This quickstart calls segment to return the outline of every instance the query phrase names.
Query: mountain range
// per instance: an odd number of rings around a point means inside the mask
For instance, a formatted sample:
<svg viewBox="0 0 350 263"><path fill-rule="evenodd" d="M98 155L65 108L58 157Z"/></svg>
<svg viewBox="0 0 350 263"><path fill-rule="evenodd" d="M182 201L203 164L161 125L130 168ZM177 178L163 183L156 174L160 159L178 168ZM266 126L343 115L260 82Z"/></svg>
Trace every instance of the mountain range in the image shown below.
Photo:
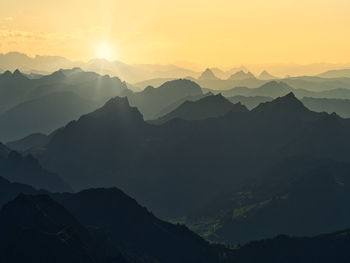
<svg viewBox="0 0 350 263"><path fill-rule="evenodd" d="M132 195L162 218L185 219L186 224L211 240L238 243L264 238L269 238L281 233L302 236L335 231L346 228L346 222L349 218L346 207L348 195L346 178L349 146L346 139L350 130L349 121L334 114L311 112L291 93L283 97L261 104L252 110L232 111L220 117L192 121L178 119L155 125L145 122L140 112L129 105L127 99L117 98L109 101L103 107L72 122L58 131L45 146L45 150L34 152L45 167L59 174L75 189L115 185ZM318 217L325 208L337 210L341 215L338 220L330 220L326 217ZM250 222L258 227L250 232L246 230ZM268 227L259 225L274 220L279 220ZM220 96L209 96L204 99L220 98ZM285 174L286 179L279 179L279 174ZM266 219L259 221L262 216L258 213L262 213ZM327 138L329 145L321 143ZM299 188L308 185L313 188ZM307 156L299 161L299 156ZM290 221L291 213L295 219ZM321 200L333 200L326 203ZM310 164L303 162L310 159ZM321 197L314 193L322 193ZM267 182L260 185L260 181Z"/></svg>

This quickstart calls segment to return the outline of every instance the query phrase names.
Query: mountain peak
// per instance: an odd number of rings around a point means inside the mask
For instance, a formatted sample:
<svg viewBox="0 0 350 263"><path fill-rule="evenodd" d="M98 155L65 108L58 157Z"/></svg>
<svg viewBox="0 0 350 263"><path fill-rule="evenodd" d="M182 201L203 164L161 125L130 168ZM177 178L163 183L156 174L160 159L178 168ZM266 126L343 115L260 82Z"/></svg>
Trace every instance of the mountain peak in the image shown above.
<svg viewBox="0 0 350 263"><path fill-rule="evenodd" d="M303 105L303 103L296 98L293 92L289 92L286 96L279 97L272 101L264 103L262 103L253 110L253 112L263 114L269 117L274 117L278 116L283 118L286 117L291 117L305 120L309 120L319 118L319 113L312 112Z"/></svg>
<svg viewBox="0 0 350 263"><path fill-rule="evenodd" d="M270 74L268 71L264 70L259 76L259 79L265 80L269 80L276 79L276 77Z"/></svg>
<svg viewBox="0 0 350 263"><path fill-rule="evenodd" d="M129 101L127 97L114 97L116 98L112 98L105 103L102 107L93 112L83 116L82 119L86 116L90 116L97 117L102 120L109 120L116 119L126 121L133 121L131 120L143 121L143 117L136 107L131 107L129 103Z"/></svg>
<svg viewBox="0 0 350 263"><path fill-rule="evenodd" d="M207 68L201 75L198 79L201 80L218 80L218 79L215 75L211 69Z"/></svg>
<svg viewBox="0 0 350 263"><path fill-rule="evenodd" d="M249 71L246 73L242 70L239 71L231 75L229 79L234 80L240 80L253 79L256 77Z"/></svg>

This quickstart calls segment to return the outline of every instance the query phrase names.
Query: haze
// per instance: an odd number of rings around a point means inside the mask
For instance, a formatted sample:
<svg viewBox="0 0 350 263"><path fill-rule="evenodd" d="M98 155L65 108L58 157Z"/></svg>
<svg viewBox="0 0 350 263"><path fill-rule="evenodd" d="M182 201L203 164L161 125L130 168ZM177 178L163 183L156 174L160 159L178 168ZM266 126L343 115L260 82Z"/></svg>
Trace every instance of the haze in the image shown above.
<svg viewBox="0 0 350 263"><path fill-rule="evenodd" d="M186 0L171 1L143 0L121 1L98 0L85 1L54 0L50 1L38 0L13 0L9 1L1 0L2 5L6 4L6 8L0 8L0 53L18 51L31 55L57 55L76 60L86 60L100 56L96 53L108 54L108 59L116 59L131 63L179 63L179 61L187 61L200 66L218 66L227 67L239 64L283 63L292 62L304 64L317 62L340 63L350 62L350 18L348 14L350 2L345 0L284 0L280 1L268 0L264 1L254 0L248 1L238 0L232 1L222 0L212 1ZM99 50L102 44L113 53Z"/></svg>

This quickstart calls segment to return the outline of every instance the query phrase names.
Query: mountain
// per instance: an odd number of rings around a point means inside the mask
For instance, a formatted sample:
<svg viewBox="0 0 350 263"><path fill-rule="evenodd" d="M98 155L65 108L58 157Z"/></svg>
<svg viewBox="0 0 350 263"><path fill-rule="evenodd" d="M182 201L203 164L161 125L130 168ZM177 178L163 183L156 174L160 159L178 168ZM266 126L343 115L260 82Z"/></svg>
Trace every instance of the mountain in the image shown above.
<svg viewBox="0 0 350 263"><path fill-rule="evenodd" d="M0 157L0 170L2 171L1 175L12 182L15 182L27 184L39 189L41 188L56 192L71 191L70 187L57 175L41 167L37 159L31 155L23 156L18 153L14 151L7 150L3 145L3 153Z"/></svg>
<svg viewBox="0 0 350 263"><path fill-rule="evenodd" d="M334 112L338 114L340 116L344 118L350 118L350 99L337 99L319 98L315 98L305 97L301 99L301 100L305 106L309 108L310 110L318 112L325 112L330 113L330 114Z"/></svg>
<svg viewBox="0 0 350 263"><path fill-rule="evenodd" d="M319 159L306 154L287 158L270 166L258 179L239 187L230 193L223 195L209 206L203 207L201 211L195 213L198 217L193 222L199 233L205 233L206 238L234 243L243 243L253 240L271 237L278 233L296 236L310 236L328 232L333 232L347 227L350 214L345 205L350 197L348 193L349 183L348 175L350 167L349 163L338 162L328 159ZM338 216L334 217L335 212Z"/></svg>
<svg viewBox="0 0 350 263"><path fill-rule="evenodd" d="M350 76L350 69L340 69L338 70L330 70L323 73L317 75L318 77L325 78L349 78Z"/></svg>
<svg viewBox="0 0 350 263"><path fill-rule="evenodd" d="M65 58L56 56L36 56L33 58L26 55L22 53L16 52L10 52L6 54L0 54L0 67L7 70L11 70L19 69L23 71L39 71L52 72L57 70L61 68L71 68L79 65L81 62L73 62Z"/></svg>
<svg viewBox="0 0 350 263"><path fill-rule="evenodd" d="M120 257L122 256L108 258L105 255L101 258L99 250L94 239L86 228L79 223L66 209L57 203L48 196L44 195L33 196L21 194L16 198L5 205L0 212L0 230L1 234L0 241L0 259L4 262L108 262L127 262Z"/></svg>
<svg viewBox="0 0 350 263"><path fill-rule="evenodd" d="M218 80L219 78L215 76L215 75L211 69L207 68L199 77L198 79L201 80Z"/></svg>
<svg viewBox="0 0 350 263"><path fill-rule="evenodd" d="M139 111L116 98L112 103L113 107L105 106L98 110L101 114L92 113L84 116L77 121L72 122L57 132L43 150L37 156L45 167L59 174L76 189L115 185L132 195L163 218L186 216L190 214L201 204L203 206L224 193L232 192L234 187L260 176L275 163L287 157L301 154L347 162L349 122L334 115L313 112L307 109L293 94L289 95L261 105L251 111L231 112L223 116L203 120L189 121L179 119L159 125L152 125L144 121ZM323 142L326 138L330 142L326 146ZM280 233L271 233L272 236Z"/></svg>
<svg viewBox="0 0 350 263"><path fill-rule="evenodd" d="M197 101L186 101L173 111L158 119L151 123L160 124L176 118L187 120L200 120L209 118L213 118L225 115L229 112L242 112L247 111L246 107L239 103L233 104L221 95L221 94L215 95L207 96Z"/></svg>
<svg viewBox="0 0 350 263"><path fill-rule="evenodd" d="M146 262L189 262L227 262L225 255L231 251L223 246L212 245L192 232L184 226L176 225L160 220L134 200L115 188L108 189L90 189L74 194L45 194L28 195L20 194L13 200L4 205L0 213L0 258L10 262L20 262L25 258L25 262L41 262L40 257L50 261L52 256L56 257L56 262L131 262L135 263Z"/></svg>
<svg viewBox="0 0 350 263"><path fill-rule="evenodd" d="M272 101L273 99L272 97L262 96L233 96L226 98L232 103L239 103L239 102L245 106L250 110L256 107L260 104L265 102Z"/></svg>
<svg viewBox="0 0 350 263"><path fill-rule="evenodd" d="M348 248L350 240L349 234L349 230L345 230L329 234L325 234L312 237L292 237L281 235L271 239L268 239L252 242L238 249L234 250L234 255L231 259L236 262L251 263L256 262L262 259L267 262L282 262L289 263L298 262L302 263L315 262L347 262L348 254Z"/></svg>
<svg viewBox="0 0 350 263"><path fill-rule="evenodd" d="M4 113L0 117L0 125L2 129L0 133L0 139L6 141L18 139L33 133L49 133L70 121L77 118L83 114L91 111L96 108L98 103L81 98L73 92L54 92L36 99L27 101L19 104Z"/></svg>
<svg viewBox="0 0 350 263"><path fill-rule="evenodd" d="M238 80L253 79L256 77L250 72L245 73L242 69L241 71L239 71L233 74L228 78L231 80Z"/></svg>
<svg viewBox="0 0 350 263"><path fill-rule="evenodd" d="M162 109L171 104L183 98L190 96L199 96L203 94L200 86L192 81L185 79L178 79L180 80L169 81L156 88L150 86L145 88L142 92L127 92L123 94L127 96L131 105L136 106L140 111L143 115L146 120L153 119Z"/></svg>
<svg viewBox="0 0 350 263"><path fill-rule="evenodd" d="M11 141L6 144L7 147L13 150L21 152L27 151L33 148L39 148L43 147L49 142L50 138L50 136L38 133L34 133L24 137L25 138L20 139L16 141Z"/></svg>
<svg viewBox="0 0 350 263"><path fill-rule="evenodd" d="M278 78L272 75L268 72L265 70L263 71L262 71L260 75L258 77L259 79L266 80L271 80L276 79Z"/></svg>
<svg viewBox="0 0 350 263"><path fill-rule="evenodd" d="M110 98L121 94L123 91L127 90L126 83L115 77L111 78L108 76L102 76L96 73L90 72L85 72L78 68L74 68L70 70L61 70L37 79L30 79L18 71L12 73L8 71L0 75L0 114L1 114L21 103L32 100L55 93L72 92L84 99L89 100L93 100L99 103L103 103Z"/></svg>

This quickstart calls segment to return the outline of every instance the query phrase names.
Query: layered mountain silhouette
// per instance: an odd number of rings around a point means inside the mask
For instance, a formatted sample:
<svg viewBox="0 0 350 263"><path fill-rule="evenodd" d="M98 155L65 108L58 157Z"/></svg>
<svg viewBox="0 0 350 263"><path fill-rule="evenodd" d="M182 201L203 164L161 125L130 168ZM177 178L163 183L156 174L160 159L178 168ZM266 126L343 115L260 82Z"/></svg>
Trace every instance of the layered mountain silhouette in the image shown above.
<svg viewBox="0 0 350 263"><path fill-rule="evenodd" d="M178 119L161 125L154 125L144 122L140 113L121 99L114 99L96 112L87 115L59 130L46 146L46 150L38 155L45 166L63 176L65 180L77 189L95 186L116 185L131 194L158 214L165 217L171 217L191 214L197 208L199 203L204 206L225 193L232 192L235 186L247 183L260 176L273 165L287 157L308 154L318 159L327 158L336 161L346 161L348 143L346 139L349 128L348 121L331 114L311 112L291 93L286 96L263 104L250 111L231 112L221 117L192 121ZM269 236L280 234L271 230ZM326 145L322 143L326 138L330 143Z"/></svg>
<svg viewBox="0 0 350 263"><path fill-rule="evenodd" d="M0 165L1 175L12 182L22 183L31 185L36 188L40 189L41 188L49 190L56 192L70 191L71 189L60 177L53 173L41 167L37 159L31 155L23 156L17 152L12 151L3 145L1 145L0 154Z"/></svg>
<svg viewBox="0 0 350 263"><path fill-rule="evenodd" d="M264 80L271 80L276 79L278 78L272 75L268 72L265 70L261 72L258 78Z"/></svg>
<svg viewBox="0 0 350 263"><path fill-rule="evenodd" d="M203 95L203 93L199 85L192 81L185 79L178 79L180 80L169 81L157 88L151 87L152 86L146 87L142 92L130 92L124 93L128 98L131 105L136 106L140 111L143 115L146 120L154 118L163 108L184 98L191 96L195 96L197 97Z"/></svg>
<svg viewBox="0 0 350 263"><path fill-rule="evenodd" d="M47 144L54 133L50 134L50 136L43 134L39 133L35 133L24 137L24 138L15 141L11 141L6 144L7 147L13 150L20 152L25 152L29 150L34 148L39 149Z"/></svg>
<svg viewBox="0 0 350 263"><path fill-rule="evenodd" d="M247 72L247 73L243 71L239 71L231 75L229 79L234 80L241 80L250 79L254 79L255 77L251 72Z"/></svg>
<svg viewBox="0 0 350 263"><path fill-rule="evenodd" d="M197 101L187 101L185 102L173 111L158 119L151 123L159 124L164 123L172 119L176 119L177 118L187 120L201 120L211 118L219 117L224 115L230 112L241 112L248 111L246 107L239 103L233 104L225 98L221 94L213 95L207 96Z"/></svg>
<svg viewBox="0 0 350 263"><path fill-rule="evenodd" d="M5 190L5 195L1 192L0 203L5 204L0 211L0 259L5 262L82 262L109 263L168 262L222 262L226 263L237 262L256 262L256 258L277 262L295 262L296 258L300 262L328 262L334 260L338 262L346 262L350 240L348 230L340 231L308 238L283 236L252 242L234 249L229 249L219 245L211 245L182 225L174 225L158 219L134 200L116 188L104 189L92 189L73 194L53 194L36 192L28 186L9 183L0 178L0 188ZM17 191L33 192L29 194L20 193L13 198L12 195Z"/></svg>
<svg viewBox="0 0 350 263"><path fill-rule="evenodd" d="M158 219L151 213L121 191L115 188L108 189L92 189L73 194L54 194L37 192L36 195L20 194L13 200L4 205L0 213L0 258L8 262L45 262L49 261L62 262L153 262L229 262L225 254L230 253L229 249L219 246L211 245L182 225L174 225ZM10 187L14 188L18 187L11 183ZM4 203L4 199L10 196L5 196L0 202ZM0 179L0 188L3 184Z"/></svg>
<svg viewBox="0 0 350 263"><path fill-rule="evenodd" d="M98 103L81 98L73 92L56 92L43 96L37 99L27 101L19 104L4 113L0 116L0 126L3 127L0 133L0 140L7 141L21 138L29 134L36 133L45 133L47 134L64 125L68 122L79 117L83 114L89 112L98 107Z"/></svg>
<svg viewBox="0 0 350 263"><path fill-rule="evenodd" d="M240 103L247 107L250 110L256 107L260 104L265 102L272 101L273 99L272 97L262 96L233 96L227 98L230 102L235 103Z"/></svg>
<svg viewBox="0 0 350 263"><path fill-rule="evenodd" d="M215 76L215 75L211 69L207 68L199 77L198 79L201 80L218 80L219 78Z"/></svg>

